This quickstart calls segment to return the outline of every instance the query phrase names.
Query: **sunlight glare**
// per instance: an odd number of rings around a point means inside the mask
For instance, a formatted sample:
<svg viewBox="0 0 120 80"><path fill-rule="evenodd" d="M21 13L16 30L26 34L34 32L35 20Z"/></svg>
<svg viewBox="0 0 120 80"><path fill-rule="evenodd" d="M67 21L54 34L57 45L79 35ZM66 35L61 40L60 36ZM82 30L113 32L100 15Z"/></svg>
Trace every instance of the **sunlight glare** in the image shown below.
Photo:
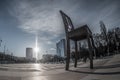
<svg viewBox="0 0 120 80"><path fill-rule="evenodd" d="M39 48L37 47L34 48L35 53L38 53L39 52Z"/></svg>

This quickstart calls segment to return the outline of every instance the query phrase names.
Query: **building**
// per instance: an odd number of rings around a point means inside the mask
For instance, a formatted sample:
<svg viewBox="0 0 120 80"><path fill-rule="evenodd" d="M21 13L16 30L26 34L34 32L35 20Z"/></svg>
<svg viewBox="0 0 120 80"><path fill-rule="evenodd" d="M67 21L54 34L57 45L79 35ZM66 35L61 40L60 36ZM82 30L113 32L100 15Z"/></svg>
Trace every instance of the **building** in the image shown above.
<svg viewBox="0 0 120 80"><path fill-rule="evenodd" d="M65 39L61 39L57 44L56 42L56 47L57 55L61 57L65 57L66 56L65 51Z"/></svg>
<svg viewBox="0 0 120 80"><path fill-rule="evenodd" d="M26 48L26 58L32 60L33 58L33 48Z"/></svg>

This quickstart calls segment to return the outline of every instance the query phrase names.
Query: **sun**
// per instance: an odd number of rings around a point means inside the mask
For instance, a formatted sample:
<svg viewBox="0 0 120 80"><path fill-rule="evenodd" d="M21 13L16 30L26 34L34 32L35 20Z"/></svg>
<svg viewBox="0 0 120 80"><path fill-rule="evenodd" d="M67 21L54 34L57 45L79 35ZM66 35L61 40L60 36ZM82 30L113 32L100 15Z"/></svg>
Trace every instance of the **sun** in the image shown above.
<svg viewBox="0 0 120 80"><path fill-rule="evenodd" d="M35 47L34 50L35 53L38 53L39 52L39 48L37 47Z"/></svg>

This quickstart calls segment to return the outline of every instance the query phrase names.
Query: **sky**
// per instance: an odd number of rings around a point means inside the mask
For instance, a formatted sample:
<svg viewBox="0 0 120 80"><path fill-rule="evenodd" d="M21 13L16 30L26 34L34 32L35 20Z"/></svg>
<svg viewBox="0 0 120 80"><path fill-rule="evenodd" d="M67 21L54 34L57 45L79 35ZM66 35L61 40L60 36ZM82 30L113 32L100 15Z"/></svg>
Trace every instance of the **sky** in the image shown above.
<svg viewBox="0 0 120 80"><path fill-rule="evenodd" d="M119 27L120 25L120 0L0 0L0 39L2 39L2 43L0 49L0 51L3 51L4 45L6 46L6 49L9 54L12 52L15 56L25 56L25 51L26 47L30 47L34 48L35 47L35 43L36 35L38 36L38 45L40 49L39 55L47 53L54 54L56 53L56 41L57 43L60 39L65 38L65 34L64 27L61 16L59 12L59 10L61 10L67 14L72 20L73 24L75 28L79 27L82 25L87 24L93 33L100 33L99 21L101 21L102 20L105 24L107 29L110 29L114 27Z"/></svg>

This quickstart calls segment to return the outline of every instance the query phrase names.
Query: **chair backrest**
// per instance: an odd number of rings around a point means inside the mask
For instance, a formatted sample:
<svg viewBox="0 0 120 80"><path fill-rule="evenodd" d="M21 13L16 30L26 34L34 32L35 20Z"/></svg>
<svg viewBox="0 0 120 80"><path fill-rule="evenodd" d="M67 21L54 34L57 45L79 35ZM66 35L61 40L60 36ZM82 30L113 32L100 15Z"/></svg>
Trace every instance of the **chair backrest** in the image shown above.
<svg viewBox="0 0 120 80"><path fill-rule="evenodd" d="M86 33L90 36L92 36L92 33L87 24L85 26L84 24L81 28L85 29L82 31L86 30Z"/></svg>
<svg viewBox="0 0 120 80"><path fill-rule="evenodd" d="M71 20L69 16L67 16L64 12L60 10L60 11L64 24L66 34L71 31L74 30L74 27Z"/></svg>

